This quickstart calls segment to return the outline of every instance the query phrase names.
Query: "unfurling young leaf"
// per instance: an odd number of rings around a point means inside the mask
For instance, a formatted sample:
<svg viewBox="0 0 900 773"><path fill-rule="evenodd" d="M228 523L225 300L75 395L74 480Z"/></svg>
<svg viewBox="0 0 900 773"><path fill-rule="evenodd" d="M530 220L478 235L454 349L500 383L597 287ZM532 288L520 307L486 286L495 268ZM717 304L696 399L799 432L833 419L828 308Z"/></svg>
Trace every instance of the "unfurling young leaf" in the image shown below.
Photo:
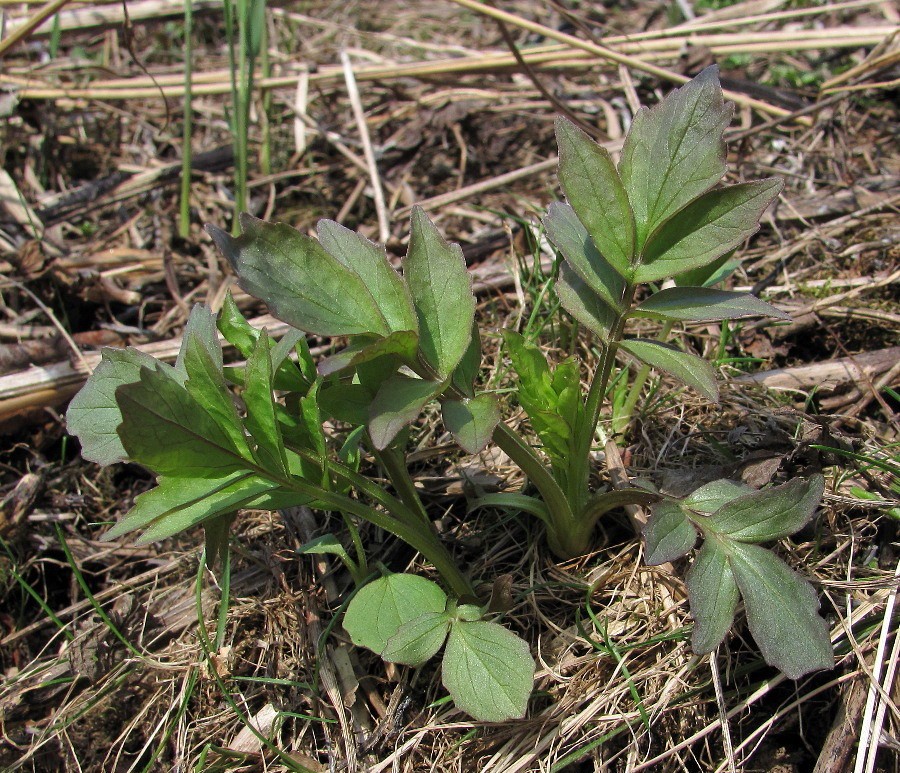
<svg viewBox="0 0 900 773"><path fill-rule="evenodd" d="M412 211L410 240L407 254L403 261L404 278L409 289L418 317L420 337L420 347L425 359L442 379L449 377L460 362L471 341L475 310L475 302L471 282L462 252L458 245L447 243L422 209L416 206Z"/></svg>
<svg viewBox="0 0 900 773"><path fill-rule="evenodd" d="M645 563L652 566L675 560L687 554L697 541L698 533L679 505L668 501L656 503L651 509L651 514L642 530L646 545Z"/></svg>
<svg viewBox="0 0 900 773"><path fill-rule="evenodd" d="M714 186L725 174L725 149L723 133L732 116L733 105L724 103L716 66L711 65L652 109L642 108L636 115L624 144L618 170L635 216L639 250L656 228L694 199Z"/></svg>
<svg viewBox="0 0 900 773"><path fill-rule="evenodd" d="M634 215L621 180L609 153L568 120L559 117L556 122L556 135L559 148L559 181L567 198L600 254L621 276L628 276L636 249L636 232ZM594 270L602 287L608 281L605 270L595 265ZM547 234L555 242L552 232L560 230L550 227ZM593 287L592 279L582 274L582 278ZM553 211L547 217L553 222Z"/></svg>
<svg viewBox="0 0 900 773"><path fill-rule="evenodd" d="M495 623L482 621L468 622L458 620L453 622L448 639L442 666L442 681L457 706L478 720L499 722L524 716L532 687L535 666L526 642L505 628Z"/></svg>
<svg viewBox="0 0 900 773"><path fill-rule="evenodd" d="M404 574L392 574L373 581L359 590L347 608L343 625L354 644L367 648L378 654L382 653L403 625L428 613L444 613L447 603L447 596L436 583L416 575Z"/></svg>
<svg viewBox="0 0 900 773"><path fill-rule="evenodd" d="M721 546L715 540L707 540L703 544L686 576L686 586L691 612L695 621L692 637L692 648L696 654L704 654L711 651L721 643L733 623L739 597L738 588L726 554Z"/></svg>
<svg viewBox="0 0 900 773"><path fill-rule="evenodd" d="M718 389L715 378L715 370L710 364L701 358L682 351L673 345L652 340L642 339L629 339L621 342L620 347L643 362L674 377L683 383L693 388L712 401L718 402Z"/></svg>
<svg viewBox="0 0 900 773"><path fill-rule="evenodd" d="M651 296L636 307L632 313L633 316L643 316L672 321L714 321L753 316L765 316L789 320L789 315L748 293L734 292L701 287L672 287L660 291Z"/></svg>
<svg viewBox="0 0 900 773"><path fill-rule="evenodd" d="M501 417L497 398L490 394L482 394L476 397L459 400L446 400L442 406L442 416L445 425L462 448L469 453L474 454L479 453L489 442L493 432Z"/></svg>

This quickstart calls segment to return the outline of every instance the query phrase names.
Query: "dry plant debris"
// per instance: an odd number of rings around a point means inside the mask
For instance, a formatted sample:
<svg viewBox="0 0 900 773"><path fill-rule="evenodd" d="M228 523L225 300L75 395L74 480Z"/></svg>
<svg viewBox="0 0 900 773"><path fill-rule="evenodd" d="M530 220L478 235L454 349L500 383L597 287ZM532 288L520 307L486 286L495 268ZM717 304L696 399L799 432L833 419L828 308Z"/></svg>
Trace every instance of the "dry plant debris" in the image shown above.
<svg viewBox="0 0 900 773"><path fill-rule="evenodd" d="M184 5L159 1L116 3L6 3L0 79L0 282L0 418L4 423L0 501L0 567L5 603L0 611L0 766L12 770L713 770L893 770L899 733L895 671L897 662L898 373L898 13L882 0L813 4L772 2L593 5L509 2L499 12L475 2L310 4L266 8L265 56L260 57L250 120L249 209L308 231L322 215L378 236L379 210L389 225L390 250L401 255L408 208L423 203L481 278L477 309L485 328L543 325L551 257L532 226L556 190L552 119L563 110L615 153L635 109L716 61L740 113L729 138L729 182L783 175L787 185L732 283L793 313L790 326L697 324L690 342L733 376L716 411L656 380L622 451L624 469L677 493L724 474L757 485L821 468L829 481L820 527L781 546L789 563L813 569L840 659L837 670L789 683L763 664L751 642L735 635L709 659L690 656L684 586L663 567L644 567L626 519L598 535L594 552L561 565L533 537L531 524L486 513L465 517L465 494L484 486L513 489L521 483L502 459L447 459L444 437L417 436L418 479L438 524L473 573L512 577L497 593L515 601L514 623L538 659L537 695L525 720L495 724L472 723L443 703L438 672L389 667L348 645L332 621L350 580L330 562L298 556L295 550L323 527L303 514L242 513L227 618L216 622L222 599L210 574L197 595L197 558L189 538L136 548L98 538L151 482L131 467L97 471L67 441L59 413L96 362L99 345L133 345L172 358L192 303L220 304L233 278L200 229L205 221L230 226L234 191L230 82L221 3L193 2L190 233L178 236L185 66ZM577 330L553 326L542 334L549 351L593 357ZM418 566L416 558L388 538L381 560L394 567ZM340 52L345 51L360 95L354 112ZM274 330L253 298L236 294L241 308ZM497 379L508 370L497 351Z"/></svg>

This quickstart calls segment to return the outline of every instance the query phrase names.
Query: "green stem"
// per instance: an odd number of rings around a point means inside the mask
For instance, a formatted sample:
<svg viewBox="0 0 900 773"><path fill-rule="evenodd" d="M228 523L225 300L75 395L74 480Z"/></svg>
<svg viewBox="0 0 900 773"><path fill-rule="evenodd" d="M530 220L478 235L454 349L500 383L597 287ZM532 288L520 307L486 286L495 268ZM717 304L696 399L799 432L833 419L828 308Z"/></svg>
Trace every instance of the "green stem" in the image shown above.
<svg viewBox="0 0 900 773"><path fill-rule="evenodd" d="M619 415L614 417L613 431L617 435L624 432L627 428L643 388L652 370L649 365L643 364L638 371ZM668 337L674 325L673 321L666 321L656 339L664 342Z"/></svg>
<svg viewBox="0 0 900 773"><path fill-rule="evenodd" d="M394 488L400 500L417 516L421 523L430 529L432 525L430 519L412 480L401 451L392 446L382 451L374 450L375 458L384 469Z"/></svg>
<svg viewBox="0 0 900 773"><path fill-rule="evenodd" d="M179 235L186 240L190 235L190 206L192 151L192 45L193 24L192 0L185 0L184 19L185 51L184 65L185 71L185 89L183 107L182 168L179 225Z"/></svg>

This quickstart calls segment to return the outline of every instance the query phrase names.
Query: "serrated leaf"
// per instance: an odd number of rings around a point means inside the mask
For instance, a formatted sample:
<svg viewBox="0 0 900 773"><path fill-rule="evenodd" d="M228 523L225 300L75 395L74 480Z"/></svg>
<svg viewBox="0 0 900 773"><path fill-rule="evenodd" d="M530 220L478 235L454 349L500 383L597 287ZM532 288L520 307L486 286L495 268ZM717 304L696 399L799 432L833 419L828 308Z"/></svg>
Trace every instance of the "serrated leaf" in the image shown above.
<svg viewBox="0 0 900 773"><path fill-rule="evenodd" d="M416 575L404 574L392 574L371 582L358 591L348 606L342 625L355 645L365 647L379 654L385 650L390 639L397 633L401 626L425 614L445 612L447 596L436 583Z"/></svg>
<svg viewBox="0 0 900 773"><path fill-rule="evenodd" d="M457 706L477 720L498 722L524 717L533 683L534 665L527 643L510 631L495 623L482 621L473 622L455 621L451 627L442 664L442 681Z"/></svg>
<svg viewBox="0 0 900 773"><path fill-rule="evenodd" d="M760 217L782 188L781 179L770 179L730 186L708 192L692 202L650 237L643 251L641 264L634 270L634 282L653 282L706 265L738 246L758 230Z"/></svg>
<svg viewBox="0 0 900 773"><path fill-rule="evenodd" d="M446 639L450 626L450 616L445 612L428 612L400 626L380 655L385 661L414 666L422 665L436 655Z"/></svg>
<svg viewBox="0 0 900 773"><path fill-rule="evenodd" d="M730 546L729 561L746 608L749 628L767 663L776 667L791 679L797 679L812 671L832 668L834 664L833 653L827 623L818 615L819 601L812 586L770 551L756 545L732 542Z"/></svg>
<svg viewBox="0 0 900 773"><path fill-rule="evenodd" d="M442 379L449 377L464 355L470 342L475 311L475 301L470 278L460 246L448 244L421 208L414 206L411 218L411 234L407 254L403 261L404 278L411 294L418 318L421 352Z"/></svg>
<svg viewBox="0 0 900 773"><path fill-rule="evenodd" d="M552 378L549 365L543 352L517 332L505 328L501 332L518 379L518 395L542 407L552 407L555 403L555 393L552 386Z"/></svg>
<svg viewBox="0 0 900 773"><path fill-rule="evenodd" d="M646 545L645 556L645 563L651 566L669 562L687 554L697 541L698 535L696 529L679 506L671 502L664 501L656 504L651 508L651 513L642 530Z"/></svg>
<svg viewBox="0 0 900 773"><path fill-rule="evenodd" d="M729 502L754 491L753 489L745 484L725 479L718 479L698 488L682 501L683 506L700 513L711 514Z"/></svg>
<svg viewBox="0 0 900 773"><path fill-rule="evenodd" d="M763 542L779 539L794 533L808 523L813 516L824 492L824 478L820 475L815 475L807 480L795 479L779 486L750 493L733 500L714 513L709 520L710 527L734 540L745 542Z"/></svg>
<svg viewBox="0 0 900 773"><path fill-rule="evenodd" d="M607 339L617 316L615 311L590 288L568 263L563 263L559 276L555 284L555 290L563 307L580 323L597 335L603 340Z"/></svg>
<svg viewBox="0 0 900 773"><path fill-rule="evenodd" d="M559 251L565 260L585 282L612 307L617 309L621 307L625 283L623 278L599 251L572 207L565 203L553 202L542 220L548 238Z"/></svg>
<svg viewBox="0 0 900 773"><path fill-rule="evenodd" d="M417 332L418 328L416 313L408 290L400 276L389 264L385 248L331 220L323 219L317 223L317 233L319 241L328 253L332 255L365 281L391 331L408 331Z"/></svg>
<svg viewBox="0 0 900 773"><path fill-rule="evenodd" d="M277 417L273 393L273 380L270 340L264 330L247 362L245 391L242 396L247 407L246 426L256 443L256 455L261 465L267 469L280 473L286 472L287 468L284 445Z"/></svg>
<svg viewBox="0 0 900 773"><path fill-rule="evenodd" d="M368 426L373 445L379 450L385 449L401 430L417 418L427 403L438 395L444 387L443 383L414 378L400 374L396 374L383 383L370 405Z"/></svg>
<svg viewBox="0 0 900 773"><path fill-rule="evenodd" d="M470 454L479 453L489 442L493 432L501 417L499 405L495 396L490 394L482 394L476 397L459 400L446 400L442 405L442 417L445 425L462 448Z"/></svg>
<svg viewBox="0 0 900 773"><path fill-rule="evenodd" d="M644 339L629 339L621 342L620 347L645 363L676 378L683 383L693 388L712 401L718 402L718 389L715 378L715 370L709 363L699 357L683 352L673 345L657 341Z"/></svg>
<svg viewBox="0 0 900 773"><path fill-rule="evenodd" d="M622 275L627 275L635 253L636 243L636 229L634 217L627 194L614 164L607 150L595 142L571 122L559 116L556 121L556 136L559 148L559 181L566 196L600 254Z"/></svg>
<svg viewBox="0 0 900 773"><path fill-rule="evenodd" d="M66 415L67 432L78 437L81 444L81 453L85 459L104 466L127 460L128 455L119 437L117 430L122 421L122 414L116 398L116 390L123 385L139 381L141 368L157 368L157 361L152 357L134 348L118 349L104 348L101 352L101 360L85 384L70 402ZM168 371L174 382L174 372L170 367Z"/></svg>
<svg viewBox="0 0 900 773"><path fill-rule="evenodd" d="M354 368L364 363L382 357L393 356L398 358L402 361L409 362L414 359L418 346L418 334L412 331L397 331L385 337L378 339L371 343L367 343L360 347L349 347L334 355L324 358L319 362L317 370L320 375L327 376L349 368Z"/></svg>
<svg viewBox="0 0 900 773"><path fill-rule="evenodd" d="M690 202L716 184L725 174L725 149L723 133L731 118L733 105L724 103L716 66L710 66L685 85L669 94L662 102L650 110L643 108L636 114L624 144L618 170L635 215L637 231L637 243L640 247L655 229Z"/></svg>
<svg viewBox="0 0 900 773"><path fill-rule="evenodd" d="M692 637L692 649L697 654L704 654L711 651L723 641L734 620L739 597L738 588L726 554L716 542L710 539L704 542L686 576L686 585L690 608L695 621Z"/></svg>
<svg viewBox="0 0 900 773"><path fill-rule="evenodd" d="M791 319L788 314L748 293L727 291L701 287L674 287L664 289L647 298L633 310L632 316L643 316L672 321L714 321L739 318L749 316L765 316L782 319Z"/></svg>
<svg viewBox="0 0 900 773"><path fill-rule="evenodd" d="M152 368L142 366L138 382L121 385L115 390L122 417L118 431L122 444L129 458L161 475L173 477L221 477L245 465L246 461L230 436L189 392L172 378L158 364Z"/></svg>
<svg viewBox="0 0 900 773"><path fill-rule="evenodd" d="M103 540L111 540L136 530L145 530L138 540L140 544L165 539L215 516L232 513L248 505L263 494L276 488L276 484L245 471L237 471L221 478L194 478L161 476L156 487L138 496L132 509L103 536Z"/></svg>
<svg viewBox="0 0 900 773"><path fill-rule="evenodd" d="M388 335L391 331L366 285L366 281L332 256L314 239L285 224L266 223L245 213L239 216L243 234L236 239L214 226L207 225L207 230L221 251L232 265L244 290L266 302L274 316L303 331L329 336L363 334Z"/></svg>

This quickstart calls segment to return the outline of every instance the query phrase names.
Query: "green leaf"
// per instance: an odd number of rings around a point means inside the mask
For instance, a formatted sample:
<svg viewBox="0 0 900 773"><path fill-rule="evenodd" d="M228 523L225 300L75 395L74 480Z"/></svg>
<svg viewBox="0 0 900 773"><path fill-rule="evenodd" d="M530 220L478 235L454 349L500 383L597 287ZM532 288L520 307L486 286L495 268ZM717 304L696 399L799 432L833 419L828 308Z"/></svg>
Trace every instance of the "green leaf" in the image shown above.
<svg viewBox="0 0 900 773"><path fill-rule="evenodd" d="M730 546L729 561L746 608L749 628L767 663L776 667L791 679L797 679L812 671L832 668L834 664L833 653L828 627L823 618L818 615L819 601L812 586L770 551L755 545L733 542Z"/></svg>
<svg viewBox="0 0 900 773"><path fill-rule="evenodd" d="M175 362L175 370L186 377L186 371L184 362L188 343L192 341L196 344L204 347L215 369L221 373L223 366L223 359L221 346L219 342L216 330L216 319L211 309L203 304L195 304L192 308L182 336L182 344Z"/></svg>
<svg viewBox="0 0 900 773"><path fill-rule="evenodd" d="M700 287L674 287L661 290L648 298L633 310L632 315L675 321L714 321L752 316L765 316L783 319L791 319L788 314L748 293L726 291Z"/></svg>
<svg viewBox="0 0 900 773"><path fill-rule="evenodd" d="M641 265L635 269L634 282L651 282L661 280L710 263L740 245L759 228L759 218L781 190L782 180L775 178L731 186L711 191L692 202L650 237L643 252Z"/></svg>
<svg viewBox="0 0 900 773"><path fill-rule="evenodd" d="M128 455L119 437L117 430L122 421L122 414L116 398L116 390L123 385L139 381L142 368L152 369L157 367L157 361L152 357L134 348L118 349L104 348L101 352L101 360L82 388L71 401L66 414L67 432L78 437L81 444L81 453L85 459L104 466L114 463L128 460ZM166 366L161 366L174 382L174 370Z"/></svg>
<svg viewBox="0 0 900 773"><path fill-rule="evenodd" d="M449 377L462 358L470 343L475 311L475 302L471 282L462 252L458 245L447 243L421 208L414 206L411 218L411 234L407 254L403 261L404 278L409 288L418 317L420 334L420 347L423 355L441 379Z"/></svg>
<svg viewBox="0 0 900 773"><path fill-rule="evenodd" d="M369 430L374 446L379 450L385 449L401 430L417 418L427 403L438 395L444 387L443 383L414 378L400 374L396 374L383 383L371 404L369 412Z"/></svg>
<svg viewBox="0 0 900 773"><path fill-rule="evenodd" d="M327 376L345 369L354 368L361 364L381 357L394 356L405 362L413 362L418 346L418 334L412 331L397 331L385 337L377 339L372 343L367 343L359 347L351 346L334 355L325 358L320 361L318 367L318 373L323 376Z"/></svg>
<svg viewBox="0 0 900 773"><path fill-rule="evenodd" d="M521 334L505 328L501 332L518 379L518 391L520 400L523 398L537 405L545 408L555 406L556 396L552 386L552 379L549 365L543 352L536 346L528 341Z"/></svg>
<svg viewBox="0 0 900 773"><path fill-rule="evenodd" d="M712 401L718 402L718 390L715 378L715 370L709 363L699 357L683 352L673 345L652 340L640 339L629 339L621 342L620 347L647 364L674 377L683 383L693 388Z"/></svg>
<svg viewBox="0 0 900 773"><path fill-rule="evenodd" d="M652 566L669 562L687 554L697 541L698 535L696 529L679 506L673 502L662 501L651 507L651 514L641 531L646 542L645 563Z"/></svg>
<svg viewBox="0 0 900 773"><path fill-rule="evenodd" d="M303 555L335 555L347 564L355 566L355 563L335 535L331 534L326 534L315 538L305 543L297 549L298 554Z"/></svg>
<svg viewBox="0 0 900 773"><path fill-rule="evenodd" d="M383 652L391 639L404 624L428 613L443 613L446 607L447 596L435 582L410 574L392 574L371 582L358 591L348 606L342 625L355 645L365 647L379 654Z"/></svg>
<svg viewBox="0 0 900 773"><path fill-rule="evenodd" d="M451 622L448 613L443 612L427 612L401 626L389 640L381 655L385 661L414 666L422 665L437 654L447 637Z"/></svg>
<svg viewBox="0 0 900 773"><path fill-rule="evenodd" d="M655 493L635 488L626 488L595 493L590 497L579 518L592 523L596 523L598 519L611 510L622 508L628 505L640 505L645 506L657 501L659 496Z"/></svg>
<svg viewBox="0 0 900 773"><path fill-rule="evenodd" d="M724 103L716 66L711 66L702 71L697 77L673 92L651 110L643 108L636 114L624 144L618 170L634 213L637 229L637 243L640 247L656 228L694 199L712 187L724 176L726 169L723 133L731 118L733 105Z"/></svg>
<svg viewBox="0 0 900 773"><path fill-rule="evenodd" d="M807 480L795 479L779 486L754 492L733 500L714 513L709 521L710 527L734 540L745 542L763 542L779 539L794 533L808 523L813 516L824 492L824 478L820 475L815 475Z"/></svg>
<svg viewBox="0 0 900 773"><path fill-rule="evenodd" d="M218 330L224 337L231 344L246 358L250 356L259 333L245 318L234 300L230 290L225 296L217 321Z"/></svg>
<svg viewBox="0 0 900 773"><path fill-rule="evenodd" d="M210 569L214 568L217 562L224 561L229 547L230 529L236 515L235 513L228 513L208 519L203 523L205 548L205 565Z"/></svg>
<svg viewBox="0 0 900 773"><path fill-rule="evenodd" d="M327 415L341 421L358 426L367 424L369 420L369 409L373 399L373 395L370 390L360 384L344 383L325 384L320 391L319 403L322 410Z"/></svg>
<svg viewBox="0 0 900 773"><path fill-rule="evenodd" d="M446 400L442 405L442 416L445 425L462 448L470 454L479 453L488 443L496 426L500 420L500 410L496 397L490 394L482 394L476 397L459 400Z"/></svg>
<svg viewBox="0 0 900 773"><path fill-rule="evenodd" d="M540 499L530 496L514 493L497 493L482 496L472 502L469 509L471 511L481 507L493 507L506 510L526 512L538 518L546 524L550 524L551 520L546 504Z"/></svg>
<svg viewBox="0 0 900 773"><path fill-rule="evenodd" d="M453 373L451 383L467 397L475 397L474 389L481 363L482 354L481 337L477 324L473 324L471 339L466 351Z"/></svg>
<svg viewBox="0 0 900 773"><path fill-rule="evenodd" d="M363 334L388 335L391 331L364 279L329 255L317 241L287 225L266 223L245 213L239 216L243 234L238 239L209 224L207 230L219 248L232 265L244 290L266 302L274 316L303 331L329 336Z"/></svg>
<svg viewBox="0 0 900 773"><path fill-rule="evenodd" d="M269 336L263 331L247 363L246 374L246 382L243 398L247 408L245 424L256 443L256 456L263 467L274 472L283 473L287 471L287 464L283 440L277 417L272 381L273 378Z"/></svg>
<svg viewBox="0 0 900 773"><path fill-rule="evenodd" d="M391 331L418 331L417 317L409 292L400 276L390 265L385 249L362 236L333 221L323 219L318 222L317 229L318 240L325 250L365 281Z"/></svg>
<svg viewBox="0 0 900 773"><path fill-rule="evenodd" d="M580 323L606 341L616 318L616 312L596 293L583 280L568 264L564 263L561 268L559 276L555 284L555 290L563 307Z"/></svg>
<svg viewBox="0 0 900 773"><path fill-rule="evenodd" d="M700 513L711 514L729 502L754 491L751 487L744 484L725 479L720 479L711 482L697 489L682 501L682 506Z"/></svg>
<svg viewBox="0 0 900 773"><path fill-rule="evenodd" d="M603 256L599 251L572 207L565 203L554 202L550 206L542 221L548 237L571 267L592 290L599 295L610 307L617 309L621 307L625 283L623 278Z"/></svg>
<svg viewBox="0 0 900 773"><path fill-rule="evenodd" d="M711 651L723 641L734 620L739 597L738 588L726 554L716 541L710 539L705 541L686 576L686 585L690 608L695 621L692 637L692 649L697 654L704 654Z"/></svg>
<svg viewBox="0 0 900 773"><path fill-rule="evenodd" d="M734 251L730 251L707 265L679 274L673 278L676 286L696 286L711 287L722 282L730 276L740 267L741 261L734 258Z"/></svg>
<svg viewBox="0 0 900 773"><path fill-rule="evenodd" d="M103 536L103 540L111 540L140 529L145 530L137 543L142 544L167 538L216 516L233 513L253 502L262 495L277 488L277 484L245 471L238 471L221 478L160 477L156 487L136 497L135 506Z"/></svg>
<svg viewBox="0 0 900 773"><path fill-rule="evenodd" d="M442 681L457 706L477 720L499 722L524 716L533 685L534 665L527 643L510 631L495 623L482 621L474 622L455 621L451 628L442 664Z"/></svg>
<svg viewBox="0 0 900 773"><path fill-rule="evenodd" d="M141 367L139 381L119 386L115 392L122 416L118 433L129 458L161 475L176 477L220 477L245 465L247 461L230 436L192 395L157 364L154 368Z"/></svg>
<svg viewBox="0 0 900 773"><path fill-rule="evenodd" d="M618 172L608 152L565 118L557 118L556 135L559 148L559 180L566 197L601 255L622 276L628 276L636 251L636 226L633 212Z"/></svg>

